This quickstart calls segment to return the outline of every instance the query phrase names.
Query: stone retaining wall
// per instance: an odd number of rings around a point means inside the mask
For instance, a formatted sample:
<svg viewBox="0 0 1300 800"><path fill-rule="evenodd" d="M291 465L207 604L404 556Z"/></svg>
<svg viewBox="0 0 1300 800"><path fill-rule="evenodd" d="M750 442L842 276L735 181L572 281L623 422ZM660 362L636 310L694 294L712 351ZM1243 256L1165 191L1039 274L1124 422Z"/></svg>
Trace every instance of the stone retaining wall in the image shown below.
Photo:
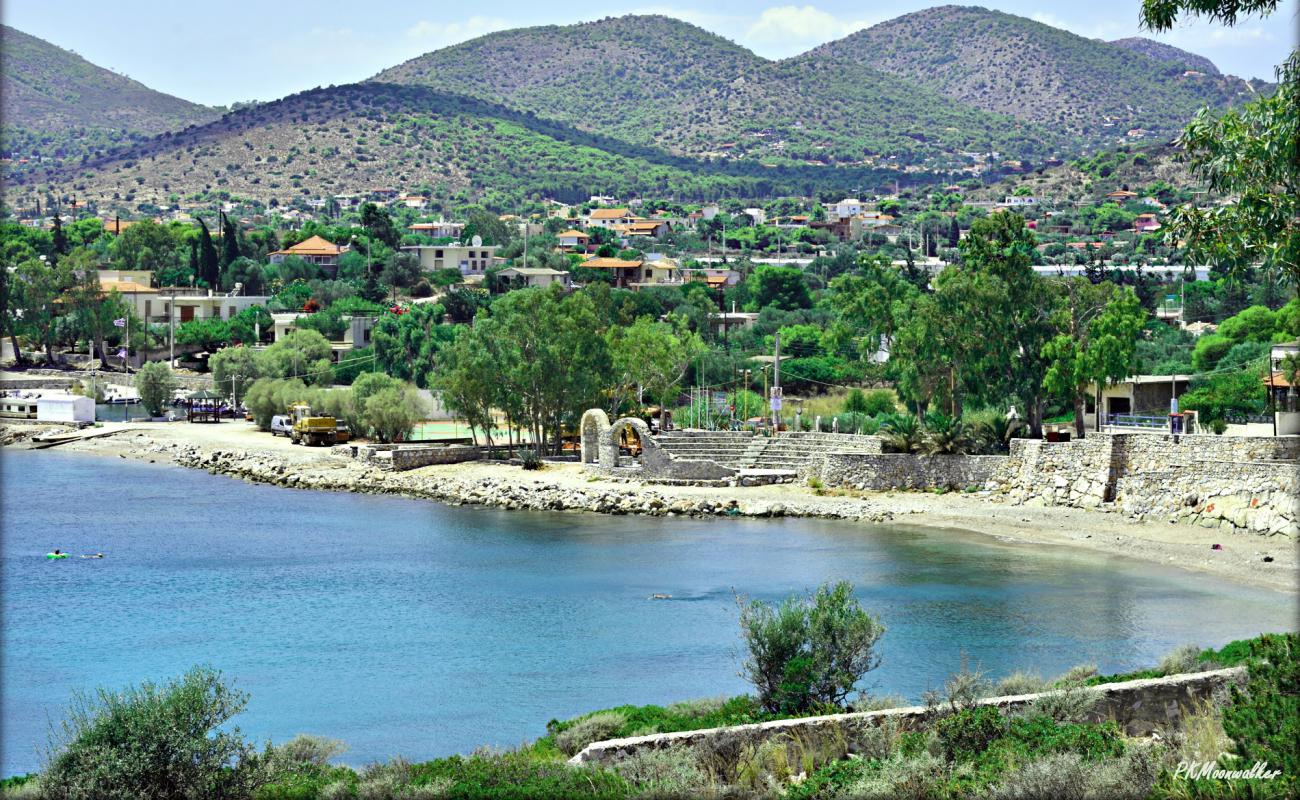
<svg viewBox="0 0 1300 800"><path fill-rule="evenodd" d="M829 738L846 742L850 753L857 752L864 731L891 722L901 730L923 730L933 717L925 707L907 707L887 710L773 721L764 723L642 736L591 743L569 761L573 764L611 765L639 752L676 746L690 747L703 757L712 754L736 754L767 741L797 736L804 741ZM1244 666L1228 669L1109 684L1087 688L1099 698L1089 717L1091 721L1113 720L1130 735L1147 735L1160 728L1175 728L1181 725L1182 717L1193 706L1207 700L1220 704L1226 697L1230 686L1244 686L1247 675ZM1041 693L985 699L978 704L997 707L1008 713L1031 706Z"/></svg>
<svg viewBox="0 0 1300 800"><path fill-rule="evenodd" d="M983 488L1003 467L1006 458L999 456L972 456L896 454L838 453L832 451L814 473L825 485L850 487L862 490L919 489L937 488L960 489L971 487Z"/></svg>
<svg viewBox="0 0 1300 800"><path fill-rule="evenodd" d="M438 464L451 464L477 460L483 455L480 447L461 445L360 444L349 444L335 445L332 452L336 455L372 464L386 470L403 471Z"/></svg>
<svg viewBox="0 0 1300 800"><path fill-rule="evenodd" d="M1092 434L1081 441L1051 443L1039 440L1014 440L1004 467L989 484L1017 503L1115 509L1136 518L1159 517L1174 522L1214 528L1296 536L1300 528L1300 437L1265 437L1173 436L1166 434Z"/></svg>
<svg viewBox="0 0 1300 800"><path fill-rule="evenodd" d="M30 369L22 371L6 371L0 374L0 390L66 389L78 382L90 377L90 372L46 369ZM212 388L213 383L210 375L189 375L172 373L179 388L196 391L201 389ZM134 386L135 373L111 372L100 371L95 373L96 381L126 386Z"/></svg>

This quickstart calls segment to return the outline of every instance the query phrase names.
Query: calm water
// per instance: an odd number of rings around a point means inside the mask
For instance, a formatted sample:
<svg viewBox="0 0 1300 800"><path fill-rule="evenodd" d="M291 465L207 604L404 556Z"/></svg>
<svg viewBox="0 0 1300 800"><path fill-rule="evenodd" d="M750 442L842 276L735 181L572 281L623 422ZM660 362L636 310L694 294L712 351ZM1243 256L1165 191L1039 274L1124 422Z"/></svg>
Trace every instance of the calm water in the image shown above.
<svg viewBox="0 0 1300 800"><path fill-rule="evenodd" d="M1208 645L1293 625L1291 598L1169 568L1014 545L968 534L802 520L673 520L504 512L397 499L297 491L250 485L200 472L71 454L5 451L2 466L3 580L2 774L35 770L47 728L75 689L174 677L196 662L218 666L253 696L239 725L256 739L283 740L303 731L343 738L352 746L344 760L358 764L400 753L415 759L471 750L480 744L512 745L543 734L546 720L622 703L647 703L739 692L735 592L772 599L841 577L855 582L863 601L889 625L875 689L914 697L958 667L961 650L996 675L1024 666L1050 673L1090 660L1109 672L1144 665L1185 640ZM47 563L43 554L56 547L75 553L102 551L108 558ZM647 600L656 591L674 594L672 602Z"/></svg>

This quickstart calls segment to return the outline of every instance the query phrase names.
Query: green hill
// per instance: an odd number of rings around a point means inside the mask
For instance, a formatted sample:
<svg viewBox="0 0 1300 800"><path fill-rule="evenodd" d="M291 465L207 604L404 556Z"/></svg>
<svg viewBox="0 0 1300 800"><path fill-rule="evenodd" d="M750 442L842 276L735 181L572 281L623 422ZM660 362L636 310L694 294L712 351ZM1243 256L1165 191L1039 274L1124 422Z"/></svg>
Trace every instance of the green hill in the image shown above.
<svg viewBox="0 0 1300 800"><path fill-rule="evenodd" d="M372 81L424 86L482 99L634 143L653 145L671 153L729 159L757 158L769 163L808 162L855 164L891 159L900 164L933 163L965 150L996 148L1032 159L1054 150L1055 138L1044 129L955 102L913 82L886 75L866 65L832 65L768 61L735 44L688 23L666 17L632 15L576 25L527 28L496 33L419 57L380 73Z"/></svg>
<svg viewBox="0 0 1300 800"><path fill-rule="evenodd" d="M1111 45L1123 48L1155 60L1170 63L1187 69L1200 71L1213 76L1220 76L1221 74L1216 65L1209 59L1167 44L1142 37L1131 37L1110 41Z"/></svg>
<svg viewBox="0 0 1300 800"><path fill-rule="evenodd" d="M237 198L286 207L298 201L389 186L415 191L427 188L436 197L454 202L478 201L505 210L527 195L573 201L584 200L594 191L687 198L762 197L890 185L898 172L886 169L816 167L804 165L765 166L755 161L710 161L669 154L478 100L418 87L368 83L311 91L224 115L216 122L174 134L169 133L76 165L42 167L9 177L5 201L14 208L28 208L50 188L74 189L80 198L130 213L144 205L165 206L191 196Z"/></svg>
<svg viewBox="0 0 1300 800"><path fill-rule="evenodd" d="M1091 145L1111 142L1135 127L1163 136L1177 132L1201 106L1223 107L1246 100L1252 92L1243 80L1225 76L1183 77L1184 65L1150 57L1127 47L1086 38L1021 17L976 7L944 6L899 17L822 46L795 60L868 65L900 78L920 83L946 96L987 111L1003 113L1065 133Z"/></svg>
<svg viewBox="0 0 1300 800"><path fill-rule="evenodd" d="M95 65L76 54L5 25L0 30L0 101L4 108L3 149L20 157L78 155L210 120L217 114L208 108L151 89L138 82Z"/></svg>

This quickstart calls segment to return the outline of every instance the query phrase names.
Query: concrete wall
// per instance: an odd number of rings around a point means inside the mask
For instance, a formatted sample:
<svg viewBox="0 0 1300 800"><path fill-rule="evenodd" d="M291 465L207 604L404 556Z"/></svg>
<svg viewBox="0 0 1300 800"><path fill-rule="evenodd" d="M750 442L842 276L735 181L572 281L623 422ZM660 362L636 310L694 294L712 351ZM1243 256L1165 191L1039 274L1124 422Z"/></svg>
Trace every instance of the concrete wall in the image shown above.
<svg viewBox="0 0 1300 800"><path fill-rule="evenodd" d="M82 380L90 377L90 372L43 369L29 369L21 371L6 371L0 374L0 390L65 389ZM213 387L211 375L186 375L173 373L179 388L196 390ZM134 373L108 372L98 371L95 376L97 381L128 386L134 386Z"/></svg>
<svg viewBox="0 0 1300 800"><path fill-rule="evenodd" d="M1002 468L1007 458L1000 456L971 456L896 454L841 453L830 452L815 474L825 485L850 487L864 490L917 489L937 488L962 489L970 487L983 488Z"/></svg>
<svg viewBox="0 0 1300 800"><path fill-rule="evenodd" d="M765 742L797 735L805 741L825 737L847 742L850 754L854 752L864 730L891 722L903 730L922 730L935 718L925 707L910 707L880 711L832 715L702 730L658 734L592 743L571 759L570 763L609 766L642 751L678 746L691 748L700 754L736 754ZM1091 722L1112 719L1130 735L1147 735L1156 729L1180 726L1183 714L1205 699L1218 703L1225 700L1230 686L1243 686L1247 676L1244 666L1228 669L1109 684L1089 688L1099 699L1090 716ZM1029 707L1041 693L985 699L979 705L995 706L1009 713Z"/></svg>

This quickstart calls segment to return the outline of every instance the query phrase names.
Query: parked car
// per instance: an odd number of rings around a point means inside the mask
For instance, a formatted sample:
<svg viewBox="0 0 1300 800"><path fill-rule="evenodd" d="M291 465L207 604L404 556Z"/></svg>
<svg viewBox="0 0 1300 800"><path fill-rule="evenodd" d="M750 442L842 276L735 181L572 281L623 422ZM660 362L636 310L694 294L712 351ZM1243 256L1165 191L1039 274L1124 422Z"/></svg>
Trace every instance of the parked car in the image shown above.
<svg viewBox="0 0 1300 800"><path fill-rule="evenodd" d="M273 436L277 434L283 435L287 437L291 435L292 427L292 421L290 416L286 415L277 415L272 417L270 429Z"/></svg>

